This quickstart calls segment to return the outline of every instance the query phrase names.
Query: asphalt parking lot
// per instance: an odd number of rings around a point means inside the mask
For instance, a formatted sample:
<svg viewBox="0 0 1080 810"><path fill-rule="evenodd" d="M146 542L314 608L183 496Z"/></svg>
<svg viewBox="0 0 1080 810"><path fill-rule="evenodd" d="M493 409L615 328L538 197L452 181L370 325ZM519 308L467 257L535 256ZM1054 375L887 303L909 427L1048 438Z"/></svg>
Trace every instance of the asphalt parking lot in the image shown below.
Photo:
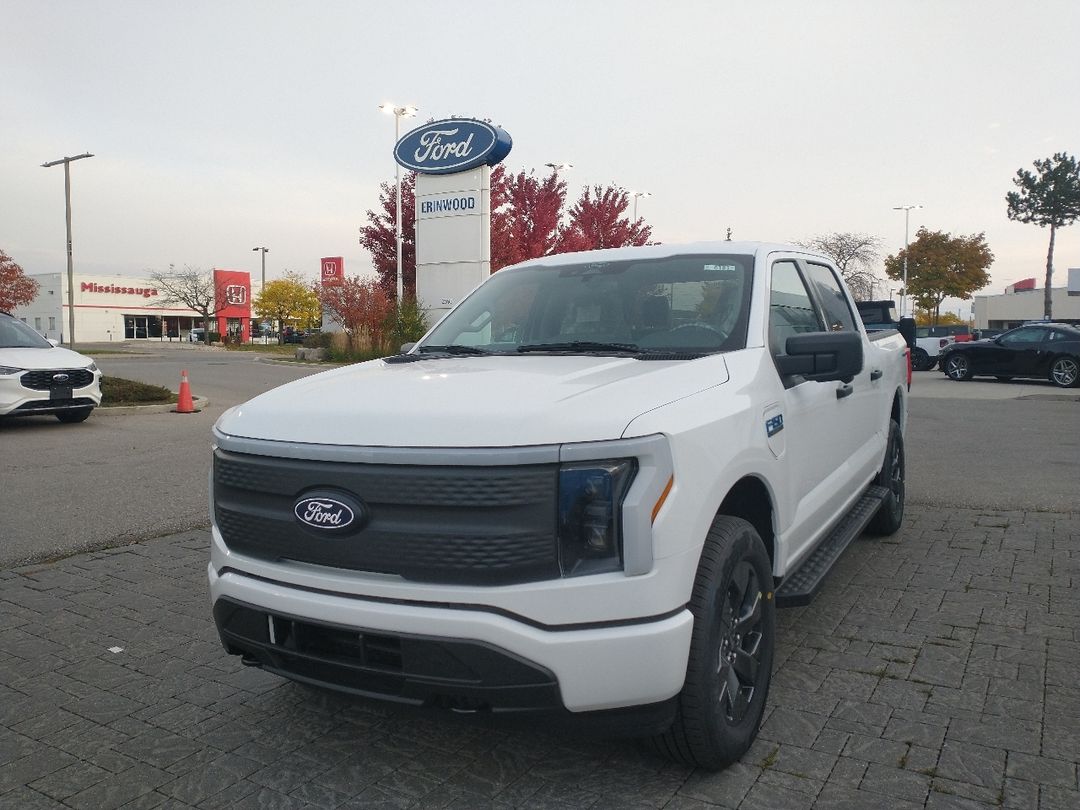
<svg viewBox="0 0 1080 810"><path fill-rule="evenodd" d="M511 725L486 718L425 713L317 692L254 670L224 654L211 623L205 583L206 533L198 528L123 546L0 571L0 808L466 808L1046 808L1080 808L1080 700L1075 689L1080 665L1080 517L1075 498L1063 507L1015 508L998 477L971 477L982 504L965 507L947 493L910 502L904 529L886 542L864 538L852 546L812 605L780 612L775 677L759 740L742 762L717 775L699 772L656 758L631 741L595 739L540 723ZM949 428L967 471L992 441L1039 447L1061 464L1050 472L1080 484L1076 453L1077 397L1072 393L1023 387L1021 396L1044 396L1044 403L1003 396L1019 414L1040 414L1028 433L1006 438ZM931 450L944 442L929 430L912 441L910 469L932 469ZM954 384L937 377L963 397L939 397L941 407L960 408L980 384ZM987 398L973 396L965 413L977 417ZM912 403L928 422L937 403Z"/></svg>

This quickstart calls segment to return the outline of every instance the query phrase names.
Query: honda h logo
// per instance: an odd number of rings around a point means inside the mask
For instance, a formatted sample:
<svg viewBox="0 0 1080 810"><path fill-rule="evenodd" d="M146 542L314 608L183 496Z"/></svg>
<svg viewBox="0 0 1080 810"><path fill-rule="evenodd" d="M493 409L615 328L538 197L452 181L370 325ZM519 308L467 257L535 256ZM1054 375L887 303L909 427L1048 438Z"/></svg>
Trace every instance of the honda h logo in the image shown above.
<svg viewBox="0 0 1080 810"><path fill-rule="evenodd" d="M228 303L232 305L244 305L247 301L247 288L242 285L235 285L228 285L225 290L225 296Z"/></svg>

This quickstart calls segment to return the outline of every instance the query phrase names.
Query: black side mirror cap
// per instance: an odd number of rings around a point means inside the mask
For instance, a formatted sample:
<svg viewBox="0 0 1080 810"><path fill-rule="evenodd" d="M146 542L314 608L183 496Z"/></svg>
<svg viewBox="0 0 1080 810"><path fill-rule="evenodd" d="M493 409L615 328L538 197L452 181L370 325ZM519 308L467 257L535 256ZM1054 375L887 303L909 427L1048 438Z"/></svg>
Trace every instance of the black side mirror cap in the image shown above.
<svg viewBox="0 0 1080 810"><path fill-rule="evenodd" d="M908 348L913 350L916 346L916 323L914 318L908 317L901 317L898 323L897 329L907 342Z"/></svg>
<svg viewBox="0 0 1080 810"><path fill-rule="evenodd" d="M778 370L784 376L801 376L807 380L822 382L832 381L851 382L863 367L863 336L858 332L848 331L809 333L788 337L785 348L786 353L775 358Z"/></svg>

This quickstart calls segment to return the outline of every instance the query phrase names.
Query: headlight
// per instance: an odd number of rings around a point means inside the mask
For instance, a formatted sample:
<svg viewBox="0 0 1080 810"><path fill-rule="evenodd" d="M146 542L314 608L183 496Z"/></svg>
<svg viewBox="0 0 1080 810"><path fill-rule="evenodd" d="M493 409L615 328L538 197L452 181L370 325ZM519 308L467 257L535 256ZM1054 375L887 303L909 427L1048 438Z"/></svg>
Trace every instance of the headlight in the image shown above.
<svg viewBox="0 0 1080 810"><path fill-rule="evenodd" d="M85 369L95 374L99 370L95 362L91 362Z"/></svg>
<svg viewBox="0 0 1080 810"><path fill-rule="evenodd" d="M0 366L0 376L8 375L18 373L24 370L20 368Z"/></svg>
<svg viewBox="0 0 1080 810"><path fill-rule="evenodd" d="M636 462L633 458L566 464L560 468L559 485L559 516L558 520L560 563L563 576L577 576L621 570L623 566L622 522L622 503L636 470Z"/></svg>

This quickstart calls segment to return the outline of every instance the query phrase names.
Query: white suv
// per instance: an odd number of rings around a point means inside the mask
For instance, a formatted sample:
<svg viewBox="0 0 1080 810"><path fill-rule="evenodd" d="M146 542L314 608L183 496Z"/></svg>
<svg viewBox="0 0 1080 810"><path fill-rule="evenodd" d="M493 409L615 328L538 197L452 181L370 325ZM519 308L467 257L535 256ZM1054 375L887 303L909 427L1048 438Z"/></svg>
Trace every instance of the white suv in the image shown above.
<svg viewBox="0 0 1080 810"><path fill-rule="evenodd" d="M53 344L24 323L7 313L0 312L0 416L54 415L63 423L83 422L101 402L101 373L91 358Z"/></svg>

